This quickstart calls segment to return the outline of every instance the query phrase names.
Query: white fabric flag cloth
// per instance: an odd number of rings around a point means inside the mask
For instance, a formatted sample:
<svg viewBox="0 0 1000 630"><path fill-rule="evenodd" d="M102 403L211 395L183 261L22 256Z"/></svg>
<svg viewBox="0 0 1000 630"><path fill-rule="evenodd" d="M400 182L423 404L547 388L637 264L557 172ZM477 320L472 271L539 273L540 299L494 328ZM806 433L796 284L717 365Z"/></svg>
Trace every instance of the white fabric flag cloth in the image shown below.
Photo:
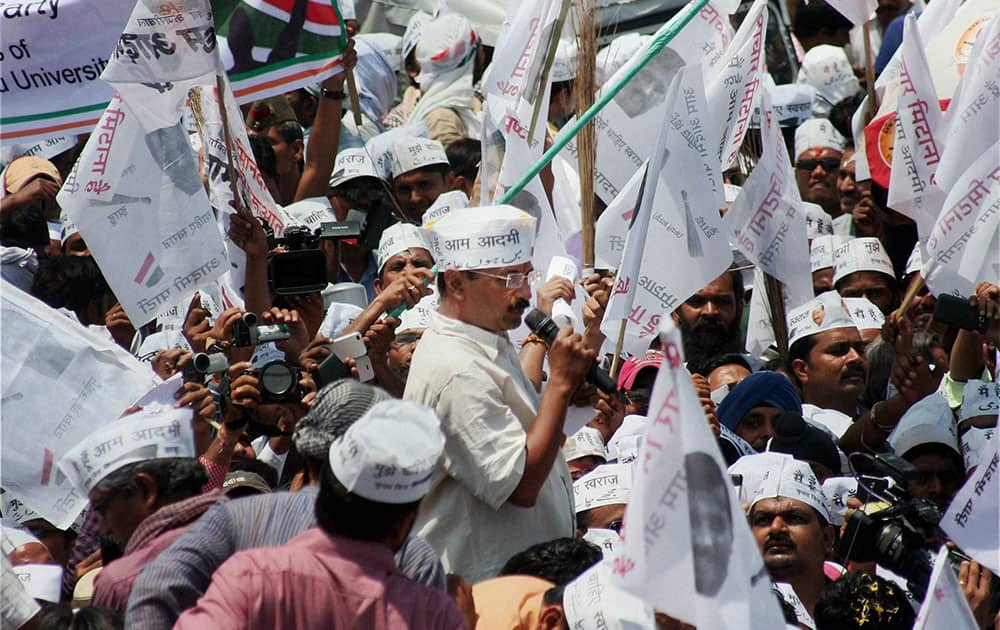
<svg viewBox="0 0 1000 630"><path fill-rule="evenodd" d="M69 218L76 224L108 282L134 326L141 326L175 305L194 290L210 284L228 270L226 250L182 124L147 131L141 128L132 107L117 97L110 102L57 198Z"/></svg>
<svg viewBox="0 0 1000 630"><path fill-rule="evenodd" d="M806 222L806 208L801 199L769 92L765 87L761 95L763 153L760 159L745 182L740 193L725 216L725 221L731 228L733 242L757 267L783 283L790 302L796 304L805 302L813 296Z"/></svg>
<svg viewBox="0 0 1000 630"><path fill-rule="evenodd" d="M997 467L1000 463L999 440L991 440L992 447L985 450L977 468L955 496L941 520L941 527L964 552L996 574L1000 572L1000 472Z"/></svg>
<svg viewBox="0 0 1000 630"><path fill-rule="evenodd" d="M59 458L97 428L113 420L137 398L159 381L147 367L107 338L89 330L4 281L1 288L3 332L0 374L3 395L0 412L4 419L2 437L3 485L56 527L64 530L74 521L88 500L55 468Z"/></svg>
<svg viewBox="0 0 1000 630"><path fill-rule="evenodd" d="M621 263L630 224L637 210L640 199L639 194L646 176L648 162L639 168L597 220L595 231L595 259L598 268L618 269Z"/></svg>
<svg viewBox="0 0 1000 630"><path fill-rule="evenodd" d="M657 331L659 322L689 297L720 275L730 264L732 256L716 200L722 193L718 159L706 142L708 120L700 66L686 66L676 76L667 102L668 108L648 170L639 210L629 231L622 263L600 328L609 339L617 339L621 321L628 320L623 348L631 354L642 354Z"/></svg>
<svg viewBox="0 0 1000 630"><path fill-rule="evenodd" d="M829 0L830 6L839 12L856 26L860 26L872 18L877 7L877 0Z"/></svg>
<svg viewBox="0 0 1000 630"><path fill-rule="evenodd" d="M726 474L726 467L685 368L680 333L668 317L659 332L666 358L658 373L651 396L649 420L635 466L632 494L627 506L620 554L613 561L617 585L669 615L700 628L721 628L770 629L784 627L781 613L771 590L771 582L735 491Z"/></svg>
<svg viewBox="0 0 1000 630"><path fill-rule="evenodd" d="M930 578L926 596L921 606L914 624L914 630L953 630L957 628L975 628L979 627L964 595L954 570L950 564L946 547L942 546L939 551Z"/></svg>
<svg viewBox="0 0 1000 630"><path fill-rule="evenodd" d="M995 160L997 155L995 145L1000 139L1000 47L997 43L1000 39L1000 11L996 11L991 19L980 31L944 119L947 131L943 140L944 148L936 173L937 184L945 191L951 191L980 155L992 148Z"/></svg>
<svg viewBox="0 0 1000 630"><path fill-rule="evenodd" d="M997 166L1000 147L999 141L984 152L961 176L949 191L942 210L926 242L927 259L922 271L928 286L934 294L948 293L964 298L972 294L976 285L982 281L1000 284L1000 259L996 254L1000 248L1000 166Z"/></svg>
<svg viewBox="0 0 1000 630"><path fill-rule="evenodd" d="M711 110L710 145L713 151L721 161L723 171L734 164L745 135L750 125L761 83L765 56L764 51L768 17L767 0L755 0L722 57L724 63L717 66L718 73L709 73L706 82L706 93Z"/></svg>
<svg viewBox="0 0 1000 630"><path fill-rule="evenodd" d="M948 24L955 15L958 9L962 4L962 0L936 0L926 5L917 17L917 24L921 40L928 41L941 29L942 25ZM885 88L892 82L899 78L902 56L902 47L898 47L874 83L877 90L881 90Z"/></svg>
<svg viewBox="0 0 1000 630"><path fill-rule="evenodd" d="M483 88L484 93L496 104L503 103L503 107L489 108L496 124L500 124L505 115L520 110L522 102L528 105L528 116L522 116L522 123L530 126L531 110L544 91L540 83L544 60L555 32L562 2L555 0L543 0L535 2L521 2L513 16L509 5L505 28L498 41L494 58ZM539 122L544 128L547 118L547 110L539 108Z"/></svg>
<svg viewBox="0 0 1000 630"><path fill-rule="evenodd" d="M898 94L895 128L896 133L893 152L893 167L890 172L888 203L890 207L914 220L921 238L926 239L932 229L945 197L944 192L936 185L934 176L942 152L943 119L934 85L924 52L924 48L913 13L905 17L903 42L903 59L900 72L900 90Z"/></svg>
<svg viewBox="0 0 1000 630"><path fill-rule="evenodd" d="M594 192L609 205L634 174L651 155L655 138L650 130L658 128L666 114L666 98L671 81L681 67L700 63L707 74L712 64L717 65L727 59L721 53L732 39L732 30L722 9L709 2L679 33L675 38L649 61L595 117L596 157L594 181ZM632 69L654 41L673 25L676 15L642 44L641 49L606 81L602 89L615 84ZM560 154L575 170L577 162L577 146L574 138ZM600 98L603 92L599 91L596 98Z"/></svg>

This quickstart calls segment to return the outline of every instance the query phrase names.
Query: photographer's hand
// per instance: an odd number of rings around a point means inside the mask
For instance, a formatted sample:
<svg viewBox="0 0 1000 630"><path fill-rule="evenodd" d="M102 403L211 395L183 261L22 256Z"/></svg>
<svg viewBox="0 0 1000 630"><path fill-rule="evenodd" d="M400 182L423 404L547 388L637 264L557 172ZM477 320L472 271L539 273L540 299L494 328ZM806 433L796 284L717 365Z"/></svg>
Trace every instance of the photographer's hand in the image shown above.
<svg viewBox="0 0 1000 630"><path fill-rule="evenodd" d="M252 371L252 364L248 361L231 364L228 370L228 375L230 382L229 400L231 404L224 405L224 422L233 422L241 419L243 415L255 409L261 400L261 389L258 375Z"/></svg>
<svg viewBox="0 0 1000 630"><path fill-rule="evenodd" d="M976 288L976 292L969 302L977 308L981 317L987 321L987 327L984 335L987 341L994 345L1000 345L1000 286L985 282L981 282Z"/></svg>
<svg viewBox="0 0 1000 630"><path fill-rule="evenodd" d="M108 330L118 345L127 351L130 349L136 330L120 303L116 303L105 315L105 325Z"/></svg>
<svg viewBox="0 0 1000 630"><path fill-rule="evenodd" d="M295 363L309 344L310 337L305 323L296 310L281 309L273 307L268 311L262 313L260 319L263 324L282 324L287 325L291 336L287 339L275 343L276 347L286 354L286 359Z"/></svg>
<svg viewBox="0 0 1000 630"><path fill-rule="evenodd" d="M961 561L958 575L959 583L976 620L980 628L987 628L991 620L991 601L993 574L985 567L974 561Z"/></svg>
<svg viewBox="0 0 1000 630"><path fill-rule="evenodd" d="M583 280L583 286L589 297L585 303L582 312L585 331L584 336L588 346L598 352L606 337L599 328L609 299L614 280L612 276L603 277L596 272Z"/></svg>
<svg viewBox="0 0 1000 630"><path fill-rule="evenodd" d="M299 365L306 371L311 372L315 371L319 365L321 363L332 354L331 344L333 343L333 339L323 336L317 336L300 354L298 358Z"/></svg>
<svg viewBox="0 0 1000 630"><path fill-rule="evenodd" d="M194 353L201 353L206 351L208 336L211 326L208 320L209 312L201 307L200 294L196 292L193 297L188 309L182 329L182 333Z"/></svg>
<svg viewBox="0 0 1000 630"><path fill-rule="evenodd" d="M216 406L209 389L202 384L190 382L184 384L175 392L174 397L178 401L174 404L174 408L189 407L194 411L194 422L193 426L196 446L196 454L200 455L207 451L212 440L212 432L216 417Z"/></svg>
<svg viewBox="0 0 1000 630"><path fill-rule="evenodd" d="M314 292L314 293L286 296L286 301L298 314L305 327L309 339L314 338L318 332L325 316L324 300L321 292Z"/></svg>
<svg viewBox="0 0 1000 630"><path fill-rule="evenodd" d="M152 369L161 379L166 380L175 374L179 372L184 364L191 359L191 353L184 349L180 348L173 348L158 352L153 358L151 362Z"/></svg>
<svg viewBox="0 0 1000 630"><path fill-rule="evenodd" d="M272 306L273 298L268 281L268 245L267 236L259 219L253 216L248 208L239 206L233 200L229 203L237 210L229 215L230 224L229 235L231 241L246 253L246 264L244 272L244 303L247 310L255 313L264 312Z"/></svg>

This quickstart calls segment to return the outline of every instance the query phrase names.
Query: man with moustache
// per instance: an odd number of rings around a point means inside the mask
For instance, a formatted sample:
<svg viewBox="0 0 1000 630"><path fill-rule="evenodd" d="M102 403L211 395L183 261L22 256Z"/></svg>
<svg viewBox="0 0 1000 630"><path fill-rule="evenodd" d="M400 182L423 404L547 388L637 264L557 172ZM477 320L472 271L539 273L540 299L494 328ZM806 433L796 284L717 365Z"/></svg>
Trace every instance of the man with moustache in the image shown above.
<svg viewBox="0 0 1000 630"><path fill-rule="evenodd" d="M438 268L439 306L414 353L403 397L432 407L441 419L446 443L414 527L440 555L445 568L473 583L495 576L510 556L536 543L575 534L571 473L560 454L564 418L572 395L582 381L595 356L580 335L565 327L548 348L549 376L541 397L524 371L506 331L517 328L530 304L532 280L538 276L530 264L536 224L533 217L509 205L454 210L429 227L429 239ZM528 337L531 344L547 345L544 340Z"/></svg>
<svg viewBox="0 0 1000 630"><path fill-rule="evenodd" d="M842 214L838 184L838 179L843 151L847 142L828 120L814 118L806 121L796 129L794 143L796 180L802 200L818 204L836 220Z"/></svg>
<svg viewBox="0 0 1000 630"><path fill-rule="evenodd" d="M734 352L743 353L742 333L740 327L744 305L742 276L739 271L728 270L692 296L672 313L672 318L681 331L684 354L690 364L698 364L716 355Z"/></svg>

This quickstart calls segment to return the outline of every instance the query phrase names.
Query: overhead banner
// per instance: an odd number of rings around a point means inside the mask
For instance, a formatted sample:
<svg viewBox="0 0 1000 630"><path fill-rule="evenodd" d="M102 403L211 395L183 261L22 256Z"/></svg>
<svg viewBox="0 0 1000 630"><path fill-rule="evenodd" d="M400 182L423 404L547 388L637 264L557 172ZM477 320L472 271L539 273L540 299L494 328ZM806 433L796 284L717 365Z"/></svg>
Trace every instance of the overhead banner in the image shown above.
<svg viewBox="0 0 1000 630"><path fill-rule="evenodd" d="M23 144L54 136L89 133L97 123L115 91L99 77L114 54L135 4L135 0L51 0L43 2L4 3L0 22L0 145ZM319 80L337 71L347 41L340 27L339 12L333 0L293 3L280 0L215 0L211 3L215 26L213 34L239 104L282 93ZM187 3L182 0L141 0L155 17L164 34L181 35L171 30L173 18L183 12ZM170 48L165 39L150 37L129 40L127 52L154 58Z"/></svg>

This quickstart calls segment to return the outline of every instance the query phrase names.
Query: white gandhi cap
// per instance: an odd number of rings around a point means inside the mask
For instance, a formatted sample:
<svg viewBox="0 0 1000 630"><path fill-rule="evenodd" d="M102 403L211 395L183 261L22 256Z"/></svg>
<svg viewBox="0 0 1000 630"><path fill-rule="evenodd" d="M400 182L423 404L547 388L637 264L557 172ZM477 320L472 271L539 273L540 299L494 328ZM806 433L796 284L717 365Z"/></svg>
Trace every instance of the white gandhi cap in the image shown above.
<svg viewBox="0 0 1000 630"><path fill-rule="evenodd" d="M431 246L427 241L422 230L414 225L403 222L399 222L385 229L382 233L376 255L378 272L381 273L382 269L388 260L397 254L413 248L422 248L431 252Z"/></svg>
<svg viewBox="0 0 1000 630"><path fill-rule="evenodd" d="M852 239L842 244L834 250L834 274L833 281L835 285L847 276L853 273L865 271L883 273L895 282L895 274L892 263L879 239L870 237Z"/></svg>
<svg viewBox="0 0 1000 630"><path fill-rule="evenodd" d="M518 265L531 260L534 242L536 220L530 215L510 205L498 205L455 209L438 221L431 223L427 227L433 255L440 269L474 270Z"/></svg>
<svg viewBox="0 0 1000 630"><path fill-rule="evenodd" d="M793 345L797 341L809 336L840 328L853 328L857 331L857 327L844 305L841 297L836 291L828 291L798 307L792 310L788 316L789 346Z"/></svg>
<svg viewBox="0 0 1000 630"><path fill-rule="evenodd" d="M442 144L435 140L418 137L405 137L394 142L390 148L391 173L395 177L423 167L435 165L450 165Z"/></svg>
<svg viewBox="0 0 1000 630"><path fill-rule="evenodd" d="M429 489L432 474L442 453L445 441L438 418L431 409L410 401L393 399L378 403L372 407L347 430L342 437L330 444L329 461L333 474L349 492L377 503L402 504L419 501Z"/></svg>

